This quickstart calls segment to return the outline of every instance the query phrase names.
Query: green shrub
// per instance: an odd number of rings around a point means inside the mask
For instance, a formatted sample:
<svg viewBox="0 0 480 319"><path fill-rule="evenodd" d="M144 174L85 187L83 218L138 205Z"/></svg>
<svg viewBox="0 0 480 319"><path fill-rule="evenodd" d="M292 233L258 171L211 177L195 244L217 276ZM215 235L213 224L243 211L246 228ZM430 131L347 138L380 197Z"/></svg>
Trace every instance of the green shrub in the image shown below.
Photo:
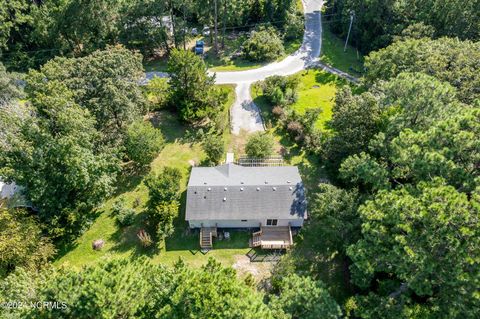
<svg viewBox="0 0 480 319"><path fill-rule="evenodd" d="M275 75L265 79L262 83L262 90L265 97L271 104L275 106L279 105L282 106L286 106L294 103L298 98L298 86L300 82L298 76L281 76Z"/></svg>
<svg viewBox="0 0 480 319"><path fill-rule="evenodd" d="M127 226L132 225L135 219L136 214L135 210L131 208L127 208L124 200L123 199L119 199L113 204L112 209L112 211L115 217L117 223L121 226Z"/></svg>
<svg viewBox="0 0 480 319"><path fill-rule="evenodd" d="M210 163L217 164L220 162L224 155L225 149L224 142L221 136L215 135L208 135L205 139L203 143L203 148L207 156L207 159Z"/></svg>
<svg viewBox="0 0 480 319"><path fill-rule="evenodd" d="M257 132L250 136L245 147L245 150L248 156L252 158L265 158L273 153L274 146L274 142L273 138L270 134L261 132Z"/></svg>
<svg viewBox="0 0 480 319"><path fill-rule="evenodd" d="M287 19L285 27L284 36L285 40L292 40L298 38L302 36L304 31L304 24L303 15L301 14L297 14L292 12L287 14Z"/></svg>
<svg viewBox="0 0 480 319"><path fill-rule="evenodd" d="M127 131L127 136L125 144L126 153L129 158L140 165L147 165L152 162L164 146L164 138L160 130L153 127L153 126L150 122L138 121L130 125Z"/></svg>
<svg viewBox="0 0 480 319"><path fill-rule="evenodd" d="M261 28L257 31L253 31L248 39L244 42L243 47L243 55L245 59L252 61L268 61L275 60L284 53L284 48L281 40L278 35L277 31L272 27L267 28Z"/></svg>
<svg viewBox="0 0 480 319"><path fill-rule="evenodd" d="M169 95L168 96L170 87L166 78L155 77L146 85L146 91L148 100L150 103L150 110L156 110L160 109L166 105L168 101Z"/></svg>

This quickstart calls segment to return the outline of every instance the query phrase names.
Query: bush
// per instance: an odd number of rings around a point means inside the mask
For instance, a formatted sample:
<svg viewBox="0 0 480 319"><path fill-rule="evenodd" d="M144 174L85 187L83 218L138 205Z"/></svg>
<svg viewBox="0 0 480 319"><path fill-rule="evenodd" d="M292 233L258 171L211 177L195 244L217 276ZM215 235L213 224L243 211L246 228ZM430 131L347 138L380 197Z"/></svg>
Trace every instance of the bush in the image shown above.
<svg viewBox="0 0 480 319"><path fill-rule="evenodd" d="M285 112L283 108L282 107L277 105L272 110L272 114L277 118L281 119L285 116Z"/></svg>
<svg viewBox="0 0 480 319"><path fill-rule="evenodd" d="M265 158L273 153L274 143L273 137L267 133L257 132L249 137L246 145L245 150L248 156L252 158Z"/></svg>
<svg viewBox="0 0 480 319"><path fill-rule="evenodd" d="M127 157L140 165L148 165L158 154L164 146L164 138L160 130L153 127L150 122L138 121L130 125L127 131L127 136L125 144Z"/></svg>
<svg viewBox="0 0 480 319"><path fill-rule="evenodd" d="M135 210L131 208L127 208L124 200L123 199L119 199L113 204L112 208L112 212L116 219L116 222L121 226L127 226L132 225L135 219L136 214Z"/></svg>
<svg viewBox="0 0 480 319"><path fill-rule="evenodd" d="M167 104L168 100L169 86L167 79L158 77L155 77L147 84L146 89L148 101L150 102L150 110L157 110L163 107Z"/></svg>
<svg viewBox="0 0 480 319"><path fill-rule="evenodd" d="M284 48L281 40L278 35L276 30L272 27L267 28L261 28L257 31L253 31L248 39L244 43L242 52L245 59L252 61L269 61L274 60L284 53Z"/></svg>
<svg viewBox="0 0 480 319"><path fill-rule="evenodd" d="M217 164L220 162L224 155L225 150L224 143L224 142L221 136L215 135L208 135L204 141L203 144L203 148L207 156L207 159L210 163Z"/></svg>
<svg viewBox="0 0 480 319"><path fill-rule="evenodd" d="M292 104L296 101L298 97L297 93L298 87L300 80L297 76L279 76L275 75L267 78L262 83L262 88L263 94L266 98L272 105L276 105L285 106Z"/></svg>

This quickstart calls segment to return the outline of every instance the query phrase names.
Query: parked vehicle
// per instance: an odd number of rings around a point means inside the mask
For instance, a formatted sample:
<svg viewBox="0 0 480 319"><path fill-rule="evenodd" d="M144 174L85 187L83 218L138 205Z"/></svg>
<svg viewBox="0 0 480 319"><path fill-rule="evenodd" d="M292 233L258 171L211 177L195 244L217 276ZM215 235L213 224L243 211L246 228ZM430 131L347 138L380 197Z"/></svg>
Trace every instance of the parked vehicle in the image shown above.
<svg viewBox="0 0 480 319"><path fill-rule="evenodd" d="M207 26L205 26L202 31L202 34L205 36L209 36L210 34L210 28Z"/></svg>
<svg viewBox="0 0 480 319"><path fill-rule="evenodd" d="M197 36L198 34L198 29L196 28L192 28L191 33L192 36Z"/></svg>
<svg viewBox="0 0 480 319"><path fill-rule="evenodd" d="M204 54L204 41L200 40L198 40L197 42L196 40L195 50L195 54L200 55Z"/></svg>

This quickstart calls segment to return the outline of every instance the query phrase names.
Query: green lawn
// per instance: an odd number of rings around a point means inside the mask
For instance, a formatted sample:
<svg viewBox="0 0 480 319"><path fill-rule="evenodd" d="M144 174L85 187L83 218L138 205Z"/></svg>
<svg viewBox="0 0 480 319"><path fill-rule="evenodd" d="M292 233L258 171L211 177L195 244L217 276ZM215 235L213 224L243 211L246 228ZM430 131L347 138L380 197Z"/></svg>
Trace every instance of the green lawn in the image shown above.
<svg viewBox="0 0 480 319"><path fill-rule="evenodd" d="M322 165L319 158L313 155L308 154L299 146L288 138L283 130L275 122L271 112L272 107L268 102L261 94L259 83L255 83L252 88L252 97L259 108L263 119L269 132L273 134L277 142L277 149L284 154L285 161L289 164L298 166L307 188L312 189L316 188L320 180L326 177ZM303 114L307 109L319 107L323 110L317 124L323 130L325 122L331 119L335 95L338 88L348 83L345 80L321 70L316 70L312 69L307 71L301 71L298 75L301 79L298 90L298 100L290 107Z"/></svg>
<svg viewBox="0 0 480 319"><path fill-rule="evenodd" d="M312 69L303 71L298 73L301 80L298 89L298 100L293 104L290 107L302 114L309 108L320 108L322 112L317 123L319 128L324 128L325 123L331 119L335 96L338 88L344 85L348 85L346 81L336 76L321 70ZM260 108L267 127L272 127L271 107L268 103L262 96L258 84L254 84L252 88L252 94L255 102Z"/></svg>
<svg viewBox="0 0 480 319"><path fill-rule="evenodd" d="M149 169L138 170L125 166L123 175L119 179L117 193L96 210L98 215L86 232L75 241L72 246L62 248L54 265L64 265L77 268L87 264L95 263L102 259L127 257L132 258L142 255L149 256L153 262L171 264L181 257L190 265L199 266L207 262L209 257L213 257L226 265L230 265L234 263L236 255L244 255L249 251L248 244L250 233L240 231L232 232L230 241L219 241L214 243L214 249L206 254L202 254L199 250L199 234L190 230L184 219L186 192L185 192L192 161L198 164L205 158L201 145L197 142L187 141L183 138L186 132L186 127L179 123L175 114L165 111L161 111L152 116L151 120L154 125L162 130L167 142L165 147L151 164ZM175 219L175 233L160 247L143 248L136 235L139 230L146 227L143 210L148 197L148 192L142 181L149 171L157 172L166 166L178 167L183 172L180 215ZM111 212L112 204L120 197L125 198L127 205L133 207L137 212L136 220L132 226L122 228L117 225ZM95 239L102 239L107 242L101 251L94 251L91 246ZM233 103L234 95L234 86L223 86L228 92L229 96L226 109Z"/></svg>
<svg viewBox="0 0 480 319"><path fill-rule="evenodd" d="M272 62L254 62L246 60L240 57L239 58L231 59L226 58L239 48L247 38L246 36L241 36L234 40L226 40L226 49L219 57L212 54L207 54L205 61L211 71L241 71L259 68ZM300 48L302 42L301 38L283 42L285 50L283 55L279 56L276 61L280 61ZM212 48L207 46L208 51L212 50Z"/></svg>
<svg viewBox="0 0 480 319"><path fill-rule="evenodd" d="M167 66L168 62L166 58L160 58L158 59L152 60L144 62L144 67L146 72L154 72L152 71L161 72L166 72L167 70Z"/></svg>
<svg viewBox="0 0 480 319"><path fill-rule="evenodd" d="M344 43L345 39L340 39L329 30L328 26L324 23L321 54L320 60L326 64L356 76L360 76L363 71L363 56L352 46L348 45L345 53L344 50Z"/></svg>
<svg viewBox="0 0 480 319"><path fill-rule="evenodd" d="M262 95L257 82L252 89L252 97L259 108L268 128L268 132L272 134L277 142L277 149L282 152L287 164L296 165L308 190L307 197L315 193L319 183L327 177L321 157L308 153L289 138L284 130L275 122L271 112L272 107ZM344 302L346 297L351 295L348 284L345 280L345 269L341 259L334 255L319 254L312 245L310 239L318 235L311 232L298 236L303 239L297 239L295 246L287 256L292 259L298 271L313 272L310 267L314 267L319 279L326 283L330 292L340 303ZM301 82L299 86L299 100L290 107L302 112L312 107L320 107L323 111L320 116L319 125L322 125L331 118L335 94L339 87L348 85L346 81L320 70L311 70L300 72ZM308 231L308 226L303 228L303 232Z"/></svg>

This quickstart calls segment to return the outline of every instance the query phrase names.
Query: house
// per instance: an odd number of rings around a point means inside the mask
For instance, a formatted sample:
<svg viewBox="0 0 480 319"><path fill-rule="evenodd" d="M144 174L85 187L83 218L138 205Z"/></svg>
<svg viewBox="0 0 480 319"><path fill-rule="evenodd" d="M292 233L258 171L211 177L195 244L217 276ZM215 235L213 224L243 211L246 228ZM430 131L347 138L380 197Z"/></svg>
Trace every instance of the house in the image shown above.
<svg viewBox="0 0 480 319"><path fill-rule="evenodd" d="M217 228L260 228L258 232L253 233L251 243L252 247L260 246L264 248L287 248L293 244L291 227L302 227L303 223L307 216L305 189L297 167L291 166L249 167L229 163L220 166L212 167L196 167L192 168L187 190L186 211L186 220L191 228L200 228L200 242L201 246L211 247L212 242L211 238L216 236Z"/></svg>

